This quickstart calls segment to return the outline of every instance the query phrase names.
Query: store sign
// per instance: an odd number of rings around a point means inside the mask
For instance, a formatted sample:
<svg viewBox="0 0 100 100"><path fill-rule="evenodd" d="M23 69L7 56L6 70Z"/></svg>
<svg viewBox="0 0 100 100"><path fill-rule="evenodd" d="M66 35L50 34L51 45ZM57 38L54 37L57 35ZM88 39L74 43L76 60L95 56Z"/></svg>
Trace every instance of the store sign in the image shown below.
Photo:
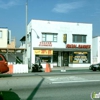
<svg viewBox="0 0 100 100"><path fill-rule="evenodd" d="M40 42L39 46L52 46L52 42Z"/></svg>
<svg viewBox="0 0 100 100"><path fill-rule="evenodd" d="M88 52L74 52L74 54L88 54Z"/></svg>
<svg viewBox="0 0 100 100"><path fill-rule="evenodd" d="M35 55L53 55L53 50L34 50Z"/></svg>
<svg viewBox="0 0 100 100"><path fill-rule="evenodd" d="M68 44L67 43L66 48L87 48L85 49L91 48L91 45L80 45L72 44Z"/></svg>

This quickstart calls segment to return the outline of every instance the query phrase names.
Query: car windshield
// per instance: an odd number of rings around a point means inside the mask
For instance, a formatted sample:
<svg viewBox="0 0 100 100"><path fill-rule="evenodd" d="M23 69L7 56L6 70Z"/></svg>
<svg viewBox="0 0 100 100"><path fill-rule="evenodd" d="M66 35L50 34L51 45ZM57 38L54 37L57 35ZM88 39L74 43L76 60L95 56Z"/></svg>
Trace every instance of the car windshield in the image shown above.
<svg viewBox="0 0 100 100"><path fill-rule="evenodd" d="M2 54L0 54L4 59L6 61L7 61L5 56Z"/></svg>

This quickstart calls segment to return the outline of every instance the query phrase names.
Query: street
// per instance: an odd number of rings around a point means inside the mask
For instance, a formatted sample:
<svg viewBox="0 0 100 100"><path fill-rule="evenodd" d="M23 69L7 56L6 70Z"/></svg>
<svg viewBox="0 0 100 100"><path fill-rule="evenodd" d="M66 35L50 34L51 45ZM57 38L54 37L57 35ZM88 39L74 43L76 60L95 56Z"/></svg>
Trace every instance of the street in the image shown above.
<svg viewBox="0 0 100 100"><path fill-rule="evenodd" d="M88 100L92 100L90 95L91 95L92 91L93 92L99 93L100 91L100 74L96 73L97 74L80 74L64 75L46 75L37 75L22 77L20 76L19 78L18 76L14 77L4 77L0 78L0 91L4 91L0 93L8 99L6 100L20 100L19 98L21 98L21 100ZM17 95L16 97L14 94L14 92Z"/></svg>

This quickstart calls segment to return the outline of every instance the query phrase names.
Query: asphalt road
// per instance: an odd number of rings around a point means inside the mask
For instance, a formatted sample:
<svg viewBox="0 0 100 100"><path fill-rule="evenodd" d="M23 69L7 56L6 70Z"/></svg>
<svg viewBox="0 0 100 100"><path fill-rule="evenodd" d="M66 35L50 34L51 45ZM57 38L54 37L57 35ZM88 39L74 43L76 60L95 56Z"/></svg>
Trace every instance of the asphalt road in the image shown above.
<svg viewBox="0 0 100 100"><path fill-rule="evenodd" d="M100 74L85 74L79 75L81 74L77 75L54 75L47 76L39 75L23 77L8 77L0 78L0 94L4 97L8 99L6 100L20 100L19 98L21 98L21 100L87 100L91 100L90 96L92 92L100 93ZM95 100L100 100L100 98L98 99Z"/></svg>

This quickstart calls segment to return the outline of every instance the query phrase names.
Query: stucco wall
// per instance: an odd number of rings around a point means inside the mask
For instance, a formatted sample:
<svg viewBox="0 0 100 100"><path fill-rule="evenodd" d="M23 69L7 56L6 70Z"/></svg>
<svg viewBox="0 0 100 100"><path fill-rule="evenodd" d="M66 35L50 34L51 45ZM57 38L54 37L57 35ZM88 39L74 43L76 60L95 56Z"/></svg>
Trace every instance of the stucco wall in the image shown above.
<svg viewBox="0 0 100 100"><path fill-rule="evenodd" d="M52 48L55 48L53 47L58 48L58 47L61 48L65 48L65 44L63 42L63 34L65 34L66 32L67 36L67 43L70 44L72 43L73 45L72 38L72 34L80 34L87 35L87 42L85 43L80 43L83 44L90 44L91 46L92 42L92 24L77 23L65 22L48 21L47 21L33 20L32 21L32 27L31 25L32 29L32 36L33 34L32 39L34 41L33 43L33 47L39 47L39 44L42 40L42 36L41 32L45 32L58 33L58 41L56 42L52 42ZM38 40L37 36L37 34L40 38Z"/></svg>
<svg viewBox="0 0 100 100"><path fill-rule="evenodd" d="M31 43L32 47L31 47L32 49L35 47L45 48L45 47L46 46L39 46L39 44L42 40L42 34L40 33L45 32L58 33L58 38L57 42L52 42L52 47L46 47L46 48L66 48L66 44L63 41L63 34L67 34L67 44L75 44L79 45L77 44L91 45L91 49L92 47L92 24L84 23L80 23L64 22L50 21L38 20L31 20L31 21L28 26L28 33L31 32L32 38L32 42L31 40L32 44ZM74 34L87 35L86 39L87 39L86 43L73 43L72 36L72 34ZM32 61L33 63L35 59L33 55L34 55L33 52L34 54L33 49L32 51ZM38 38L37 39L37 34L40 37ZM92 57L92 51L91 53L91 57ZM91 63L92 63L92 59L91 58ZM28 53L29 55L29 51L28 49Z"/></svg>

